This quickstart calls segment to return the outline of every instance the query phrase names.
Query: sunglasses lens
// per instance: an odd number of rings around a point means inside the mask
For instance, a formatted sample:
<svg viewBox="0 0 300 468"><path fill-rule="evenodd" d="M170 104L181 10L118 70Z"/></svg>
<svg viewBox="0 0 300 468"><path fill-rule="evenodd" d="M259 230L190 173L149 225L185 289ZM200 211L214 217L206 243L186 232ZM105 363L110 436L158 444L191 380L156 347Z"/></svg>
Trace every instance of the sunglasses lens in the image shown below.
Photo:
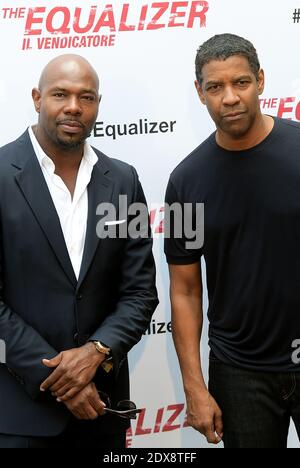
<svg viewBox="0 0 300 468"><path fill-rule="evenodd" d="M117 408L119 411L123 411L134 410L136 409L136 407L135 403L129 400L123 400L118 403Z"/></svg>
<svg viewBox="0 0 300 468"><path fill-rule="evenodd" d="M99 396L100 398L106 406L106 413L108 414L115 415L122 418L127 419L136 419L137 415L142 410L138 410L135 403L129 400L123 400L118 403L115 409L111 409L111 402L109 396L105 393L101 391L98 391Z"/></svg>

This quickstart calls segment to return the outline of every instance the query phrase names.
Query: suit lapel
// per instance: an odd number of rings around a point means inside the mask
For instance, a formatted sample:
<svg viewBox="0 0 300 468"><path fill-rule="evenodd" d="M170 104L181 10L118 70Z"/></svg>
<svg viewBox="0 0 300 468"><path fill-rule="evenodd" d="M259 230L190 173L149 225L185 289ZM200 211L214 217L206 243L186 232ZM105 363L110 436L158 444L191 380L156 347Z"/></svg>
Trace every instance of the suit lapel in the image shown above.
<svg viewBox="0 0 300 468"><path fill-rule="evenodd" d="M98 205L104 202L108 203L111 201L114 183L104 175L105 171L104 172L100 168L100 163L97 163L94 167L92 174L91 180L88 186L88 216L86 236L85 245L77 289L79 289L88 271L97 249L100 240L96 233L97 219L96 213Z"/></svg>
<svg viewBox="0 0 300 468"><path fill-rule="evenodd" d="M77 281L68 252L61 227L59 218L54 205L45 180L31 144L28 137L25 152L30 152L30 156L25 164L23 169L15 176L18 184L51 246L59 262L72 284L76 289Z"/></svg>
<svg viewBox="0 0 300 468"><path fill-rule="evenodd" d="M96 232L97 220L97 208L100 203L111 201L114 183L105 176L109 171L101 152L95 150L99 157L99 161L94 167L92 174L91 180L88 186L88 215L86 237L84 250L80 273L78 281L74 272L65 241L59 218L57 213L37 158L34 152L28 132L27 130L16 142L16 149L12 165L19 170L15 177L18 185L23 193L39 224L50 244L54 253L70 281L75 288L79 289L89 269L99 243L99 239Z"/></svg>

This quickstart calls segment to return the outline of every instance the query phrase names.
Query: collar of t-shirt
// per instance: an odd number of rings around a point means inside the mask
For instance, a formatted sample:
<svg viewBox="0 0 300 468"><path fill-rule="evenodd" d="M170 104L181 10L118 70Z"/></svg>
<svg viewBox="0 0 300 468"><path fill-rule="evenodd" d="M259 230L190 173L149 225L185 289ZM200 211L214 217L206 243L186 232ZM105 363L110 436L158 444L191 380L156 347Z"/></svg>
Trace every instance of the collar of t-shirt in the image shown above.
<svg viewBox="0 0 300 468"><path fill-rule="evenodd" d="M59 218L66 245L75 274L78 280L81 266L85 242L88 212L88 193L87 188L91 179L93 168L99 159L89 144L85 143L84 150L84 154L79 169L73 199L68 189L63 181L59 176L55 174L55 166L52 160L45 153L39 144L35 136L31 127L28 128L29 134L36 155Z"/></svg>

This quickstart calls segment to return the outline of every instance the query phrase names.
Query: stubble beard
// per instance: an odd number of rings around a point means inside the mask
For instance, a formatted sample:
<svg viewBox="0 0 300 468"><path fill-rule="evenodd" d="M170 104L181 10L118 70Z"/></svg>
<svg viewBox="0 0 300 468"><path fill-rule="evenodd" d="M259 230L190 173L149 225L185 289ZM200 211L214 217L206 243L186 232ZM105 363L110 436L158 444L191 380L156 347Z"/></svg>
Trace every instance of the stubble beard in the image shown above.
<svg viewBox="0 0 300 468"><path fill-rule="evenodd" d="M66 151L70 150L75 149L83 145L87 139L91 136L91 130L89 129L85 131L81 138L77 140L73 140L72 138L67 140L62 138L56 132L55 139L57 146L58 146Z"/></svg>

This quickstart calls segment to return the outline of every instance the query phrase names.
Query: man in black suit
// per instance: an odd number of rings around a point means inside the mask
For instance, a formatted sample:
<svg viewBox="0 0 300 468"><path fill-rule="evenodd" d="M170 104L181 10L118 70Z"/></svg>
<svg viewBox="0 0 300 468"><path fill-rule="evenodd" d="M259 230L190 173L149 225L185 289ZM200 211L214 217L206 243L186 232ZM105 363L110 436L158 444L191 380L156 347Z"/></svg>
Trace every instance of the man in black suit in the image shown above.
<svg viewBox="0 0 300 468"><path fill-rule="evenodd" d="M105 224L111 227L130 222L135 216L120 219L119 208L120 195L127 196L127 204L140 203L147 204L135 169L125 163L109 158L86 143L96 120L100 101L98 75L86 60L76 55L63 55L51 61L42 72L38 88L33 89L32 96L38 116L38 124L30 128L18 139L0 149L0 338L6 344L6 363L0 365L0 447L67 447L74 444L78 447L124 447L128 421L105 413L105 402L99 390L110 396L112 408L121 400L129 399L129 382L127 353L141 338L158 303L155 285L155 271L148 217L145 222L148 235L130 236L101 235L99 228L99 205L110 202L116 211L116 218Z"/></svg>

